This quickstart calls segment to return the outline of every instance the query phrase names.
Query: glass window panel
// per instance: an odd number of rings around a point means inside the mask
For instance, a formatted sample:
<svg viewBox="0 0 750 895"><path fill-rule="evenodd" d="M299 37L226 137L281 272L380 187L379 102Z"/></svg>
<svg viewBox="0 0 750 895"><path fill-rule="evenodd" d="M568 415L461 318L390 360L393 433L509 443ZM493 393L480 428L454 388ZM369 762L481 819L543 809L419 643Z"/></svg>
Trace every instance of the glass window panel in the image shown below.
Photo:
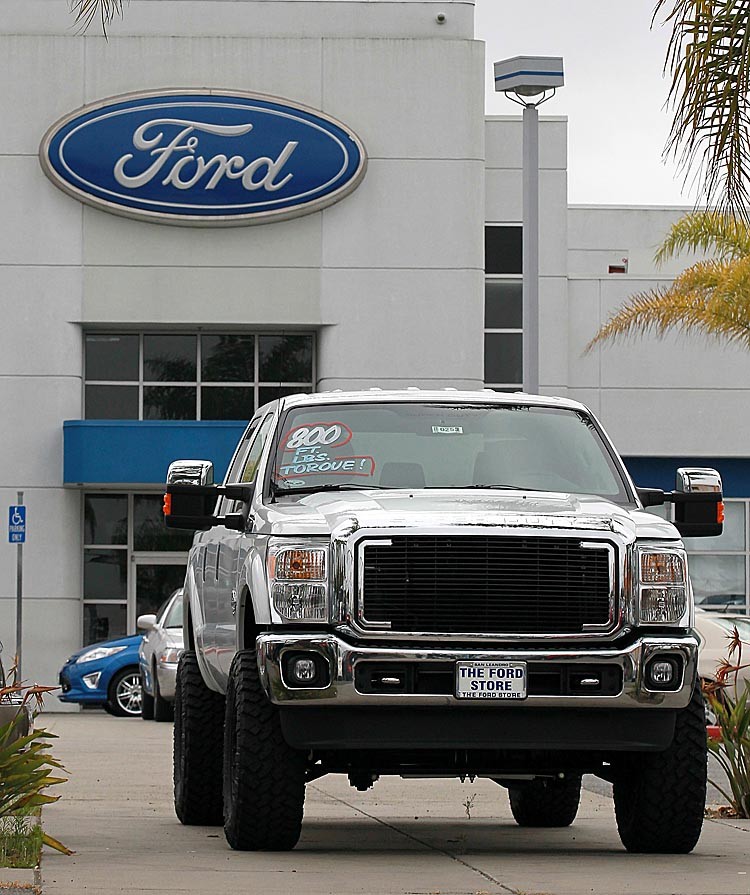
<svg viewBox="0 0 750 895"><path fill-rule="evenodd" d="M86 494L84 501L84 520L85 524L84 543L101 545L108 544L114 544L127 545L127 495L94 495Z"/></svg>
<svg viewBox="0 0 750 895"><path fill-rule="evenodd" d="M84 549L84 583L83 590L85 599L127 599L127 550L103 549L105 550Z"/></svg>
<svg viewBox="0 0 750 895"><path fill-rule="evenodd" d="M695 595L696 604L708 609L721 610L739 609L745 607L745 557L707 554L691 554L689 558L689 569Z"/></svg>
<svg viewBox="0 0 750 895"><path fill-rule="evenodd" d="M139 563L136 568L136 617L142 614L156 614L163 602L178 588L183 587L186 568L185 564L165 565L145 565Z"/></svg>
<svg viewBox="0 0 750 895"><path fill-rule="evenodd" d="M183 382L195 382L197 377L196 368L197 337L193 335L179 335L145 334L144 339L144 381Z"/></svg>
<svg viewBox="0 0 750 895"><path fill-rule="evenodd" d="M143 419L162 420L196 420L196 399L197 391L196 387L170 386L144 386Z"/></svg>
<svg viewBox="0 0 750 895"><path fill-rule="evenodd" d="M496 281L485 281L485 327L500 329L520 329L522 325L522 281L516 281L500 282Z"/></svg>
<svg viewBox="0 0 750 895"><path fill-rule="evenodd" d="M307 382L312 380L312 335L282 335L280 336L259 336L259 380L266 382Z"/></svg>
<svg viewBox="0 0 750 895"><path fill-rule="evenodd" d="M725 502L725 521L722 536L711 538L685 538L684 542L687 549L697 551L745 551L745 504L741 501Z"/></svg>
<svg viewBox="0 0 750 895"><path fill-rule="evenodd" d="M254 362L254 336L218 335L201 335L201 377L203 381L222 382L255 382Z"/></svg>
<svg viewBox="0 0 750 895"><path fill-rule="evenodd" d="M85 390L85 419L138 419L138 386L94 385L86 385Z"/></svg>
<svg viewBox="0 0 750 895"><path fill-rule="evenodd" d="M485 333L484 341L485 353L485 382L508 383L522 382L522 333Z"/></svg>
<svg viewBox="0 0 750 895"><path fill-rule="evenodd" d="M139 337L135 335L97 334L88 334L85 338L85 375L87 380L124 381L137 381L139 377Z"/></svg>
<svg viewBox="0 0 750 895"><path fill-rule="evenodd" d="M183 601L181 598L177 598L172 605L166 619L162 622L162 626L166 628L182 628L183 624Z"/></svg>
<svg viewBox="0 0 750 895"><path fill-rule="evenodd" d="M247 483L254 481L261 456L273 419L273 414L268 414L261 425L248 453L242 476L241 481Z"/></svg>
<svg viewBox="0 0 750 895"><path fill-rule="evenodd" d="M485 272L489 274L522 274L522 226L486 226L485 231Z"/></svg>
<svg viewBox="0 0 750 895"><path fill-rule="evenodd" d="M133 539L133 546L135 551L176 551L189 550L192 544L193 532L166 528L162 509L163 497L160 493L153 495L135 495L134 500Z"/></svg>
<svg viewBox="0 0 750 895"><path fill-rule="evenodd" d="M201 418L205 420L249 420L254 412L254 387L228 386L230 387L207 387L201 389Z"/></svg>
<svg viewBox="0 0 750 895"><path fill-rule="evenodd" d="M84 621L83 642L84 646L108 640L120 638L127 635L127 604L115 604L95 603L93 604L84 604Z"/></svg>
<svg viewBox="0 0 750 895"><path fill-rule="evenodd" d="M293 394L299 394L301 393L308 394L313 391L310 387L291 386L287 387L263 387L259 388L259 407L278 398Z"/></svg>

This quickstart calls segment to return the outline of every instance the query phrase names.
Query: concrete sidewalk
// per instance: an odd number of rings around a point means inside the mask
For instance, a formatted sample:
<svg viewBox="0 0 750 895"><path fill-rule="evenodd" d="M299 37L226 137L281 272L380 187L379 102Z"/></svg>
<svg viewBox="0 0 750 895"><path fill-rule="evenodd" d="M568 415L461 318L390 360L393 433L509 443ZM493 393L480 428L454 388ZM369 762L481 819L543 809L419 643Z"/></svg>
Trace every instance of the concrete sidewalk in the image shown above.
<svg viewBox="0 0 750 895"><path fill-rule="evenodd" d="M310 895L403 895L407 893L544 893L548 895L750 895L750 821L706 821L699 846L691 856L638 856L625 853L617 836L611 799L586 790L576 824L564 830L521 830L511 819L506 792L491 782L381 780L367 794L354 791L341 776L324 778L309 786L301 844L291 853L239 853L228 849L221 828L182 827L174 816L171 800L171 725L88 714L45 716L46 724L61 737L55 747L72 777L61 791L62 801L45 810L45 829L77 852L73 859L46 852L43 861L44 890L47 895L138 893L221 895L260 892L270 895L298 892Z"/></svg>

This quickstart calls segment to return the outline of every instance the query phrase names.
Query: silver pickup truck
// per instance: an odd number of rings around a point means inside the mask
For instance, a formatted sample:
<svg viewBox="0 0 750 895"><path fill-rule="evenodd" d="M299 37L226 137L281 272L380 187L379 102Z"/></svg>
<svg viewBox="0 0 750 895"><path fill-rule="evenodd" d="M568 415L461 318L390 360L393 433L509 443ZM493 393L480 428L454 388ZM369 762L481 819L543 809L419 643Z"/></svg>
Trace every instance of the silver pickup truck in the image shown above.
<svg viewBox="0 0 750 895"><path fill-rule="evenodd" d="M170 465L164 507L167 526L196 530L184 587L185 650L177 670L174 779L176 813L185 824L222 824L233 849L293 849L300 835L306 783L330 773L344 773L355 788L368 789L380 776L490 778L509 791L512 813L520 825L560 827L573 823L578 807L582 773L612 781L618 830L628 851L688 853L700 837L706 788L706 739L703 700L697 678L692 593L681 536L720 535L723 515L721 480L713 469L680 469L675 492L635 487L608 437L587 407L569 400L485 391L373 391L289 396L259 408L236 449L223 485L214 484L211 462L185 459ZM645 506L674 503L674 524L644 511Z"/></svg>

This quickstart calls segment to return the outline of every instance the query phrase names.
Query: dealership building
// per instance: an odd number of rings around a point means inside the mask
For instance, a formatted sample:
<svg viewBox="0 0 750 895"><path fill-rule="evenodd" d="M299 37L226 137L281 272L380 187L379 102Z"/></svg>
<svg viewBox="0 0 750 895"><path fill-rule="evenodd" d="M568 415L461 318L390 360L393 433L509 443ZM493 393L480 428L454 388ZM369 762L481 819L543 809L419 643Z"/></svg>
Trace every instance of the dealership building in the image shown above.
<svg viewBox="0 0 750 895"><path fill-rule="evenodd" d="M521 389L522 126L520 116L485 117L484 84L490 60L475 35L471 0L132 0L108 37L76 34L63 0L5 0L0 38L0 200L0 291L4 315L0 369L2 496L10 507L21 490L28 517L24 557L24 674L31 679L53 683L65 658L83 644L134 632L137 615L154 610L181 580L191 536L162 527L161 495L167 464L178 457L210 458L222 475L235 442L256 407L282 394L335 389L418 387ZM697 598L710 606L748 611L750 479L750 358L743 350L687 338L649 339L583 351L599 326L628 296L667 282L690 259L656 270L653 250L685 208L569 206L567 198L567 121L542 115L540 127L540 392L581 400L599 416L639 485L672 489L678 465L714 466L722 473L728 502L724 535L688 543ZM12 653L15 639L16 548L6 541L0 552L0 639Z"/></svg>

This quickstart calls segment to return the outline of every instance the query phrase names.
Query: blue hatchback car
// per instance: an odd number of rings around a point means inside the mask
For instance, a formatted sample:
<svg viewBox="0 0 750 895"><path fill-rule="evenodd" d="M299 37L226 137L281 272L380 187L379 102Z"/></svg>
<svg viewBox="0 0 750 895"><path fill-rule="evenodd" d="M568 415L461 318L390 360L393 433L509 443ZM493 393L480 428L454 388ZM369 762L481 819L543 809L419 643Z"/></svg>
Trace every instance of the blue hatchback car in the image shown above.
<svg viewBox="0 0 750 895"><path fill-rule="evenodd" d="M62 693L59 697L62 702L72 702L88 705L100 705L112 715L140 717L142 695L138 651L143 637L139 634L87 646L70 657L60 671L59 677Z"/></svg>

